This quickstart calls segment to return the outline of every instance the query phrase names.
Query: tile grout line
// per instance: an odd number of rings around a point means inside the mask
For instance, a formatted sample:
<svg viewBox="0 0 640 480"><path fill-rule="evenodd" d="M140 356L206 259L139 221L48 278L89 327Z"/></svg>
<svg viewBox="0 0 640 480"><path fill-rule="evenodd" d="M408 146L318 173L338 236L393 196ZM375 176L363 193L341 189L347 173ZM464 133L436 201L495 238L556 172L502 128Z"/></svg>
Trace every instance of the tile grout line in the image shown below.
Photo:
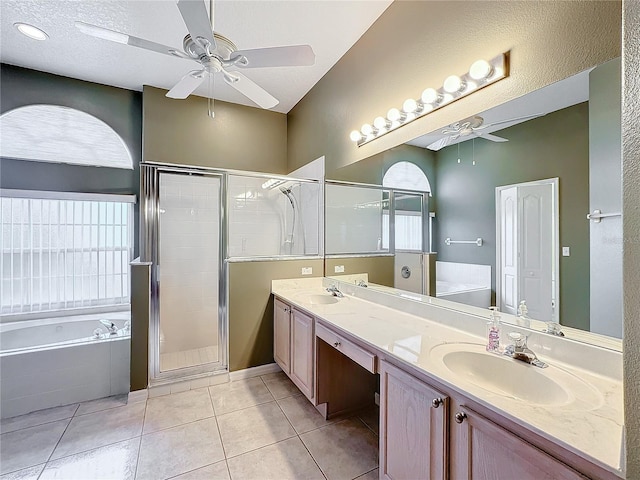
<svg viewBox="0 0 640 480"><path fill-rule="evenodd" d="M43 468L43 469L38 476L38 478L40 478L47 467L47 466L51 460L51 458L55 451L58 447L61 441L69 427L74 417L72 416L69 420L66 426L51 452L47 459ZM74 416L79 407L79 403L74 412Z"/></svg>
<svg viewBox="0 0 640 480"><path fill-rule="evenodd" d="M136 459L136 463L134 471L134 480L137 476L138 469L142 445L142 439L144 431L144 425L146 420L147 406L148 399L146 400L145 401L145 406L143 415L142 426L141 430L140 437Z"/></svg>
<svg viewBox="0 0 640 480"><path fill-rule="evenodd" d="M302 439L299 432L297 430L293 425L282 408L279 402L276 400L278 407L293 429L296 433L296 437L300 442L308 453L314 463L325 479L329 479L325 473L320 466ZM287 396L283 398L288 398Z"/></svg>
<svg viewBox="0 0 640 480"><path fill-rule="evenodd" d="M219 434L220 442L223 453L225 464L226 462L227 456L219 425L218 421L218 417L219 416L215 415L216 411L213 401L213 398L211 392L211 387L208 387L207 389L209 396L210 404L211 402L212 409L214 412L214 416L218 433ZM228 464L226 464L227 466L227 471L228 469Z"/></svg>

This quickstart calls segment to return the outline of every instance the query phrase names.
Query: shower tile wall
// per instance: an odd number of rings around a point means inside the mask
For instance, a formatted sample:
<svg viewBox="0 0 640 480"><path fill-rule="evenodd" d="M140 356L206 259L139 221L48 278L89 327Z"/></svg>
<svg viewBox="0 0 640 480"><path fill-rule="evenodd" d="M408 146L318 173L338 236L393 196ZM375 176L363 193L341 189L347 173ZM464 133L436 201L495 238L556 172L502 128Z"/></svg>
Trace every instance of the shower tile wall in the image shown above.
<svg viewBox="0 0 640 480"><path fill-rule="evenodd" d="M229 257L265 257L285 255L318 255L318 184L301 184L288 181L280 186L290 188L298 203L296 222L293 239L293 245L290 249L287 240L291 233L293 213L289 200L281 191L279 185L272 188L263 188L266 179L240 176L230 176L228 185L229 237L228 251ZM302 224L306 233L303 234Z"/></svg>
<svg viewBox="0 0 640 480"><path fill-rule="evenodd" d="M162 174L160 184L160 253L159 257L160 273L160 367L162 371L217 361L218 329L219 224L219 183L215 178Z"/></svg>

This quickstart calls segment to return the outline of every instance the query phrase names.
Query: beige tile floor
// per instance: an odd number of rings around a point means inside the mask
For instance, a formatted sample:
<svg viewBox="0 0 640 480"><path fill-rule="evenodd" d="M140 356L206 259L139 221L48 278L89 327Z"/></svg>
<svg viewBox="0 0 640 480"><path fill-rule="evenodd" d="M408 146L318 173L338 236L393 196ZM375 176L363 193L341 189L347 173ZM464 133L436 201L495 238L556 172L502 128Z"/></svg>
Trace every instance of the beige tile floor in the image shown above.
<svg viewBox="0 0 640 480"><path fill-rule="evenodd" d="M144 402L126 404L126 395L54 408L0 421L0 479L44 479L79 480L108 479L250 480L319 479L372 480L378 477L378 411L373 409L352 416L325 421L283 373L277 373L221 385L152 398Z"/></svg>

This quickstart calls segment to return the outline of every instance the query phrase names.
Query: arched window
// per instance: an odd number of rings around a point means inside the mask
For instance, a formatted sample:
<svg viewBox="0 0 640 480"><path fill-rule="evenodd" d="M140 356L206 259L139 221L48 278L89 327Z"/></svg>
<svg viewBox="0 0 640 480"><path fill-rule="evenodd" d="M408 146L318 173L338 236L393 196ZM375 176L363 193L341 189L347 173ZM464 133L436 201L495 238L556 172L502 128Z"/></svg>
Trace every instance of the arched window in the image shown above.
<svg viewBox="0 0 640 480"><path fill-rule="evenodd" d="M392 165L385 173L383 180L383 186L388 188L416 190L429 192L431 197L431 187L428 179L422 170L416 165L410 162L402 161Z"/></svg>
<svg viewBox="0 0 640 480"><path fill-rule="evenodd" d="M6 112L0 116L0 156L15 159L107 167L133 169L133 160L122 138L108 125L90 114L67 107L51 105L29 105Z"/></svg>
<svg viewBox="0 0 640 480"><path fill-rule="evenodd" d="M422 251L423 247L423 224L426 212L422 212L421 194L395 192L395 198L394 225L396 250ZM406 161L402 161L392 165L385 173L383 180L383 187L399 190L414 190L431 193L430 183L423 171L415 164ZM385 233L389 226L389 217L387 211L383 215L383 225ZM429 216L429 232L428 247L431 251L431 219ZM383 247L388 247L388 233L383 238ZM416 196L419 199L416 206Z"/></svg>

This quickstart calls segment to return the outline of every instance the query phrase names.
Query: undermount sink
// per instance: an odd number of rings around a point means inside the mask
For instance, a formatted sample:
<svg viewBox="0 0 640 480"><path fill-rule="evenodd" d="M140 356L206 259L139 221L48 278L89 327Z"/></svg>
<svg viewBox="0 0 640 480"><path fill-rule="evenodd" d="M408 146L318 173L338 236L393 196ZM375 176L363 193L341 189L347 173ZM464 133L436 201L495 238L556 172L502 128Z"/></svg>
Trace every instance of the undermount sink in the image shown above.
<svg viewBox="0 0 640 480"><path fill-rule="evenodd" d="M436 346L431 350L431 355L434 360L440 361L445 368L461 380L493 393L532 404L551 406L565 405L573 402L577 399L592 408L601 402L598 392L580 379L561 369L553 367L542 369L508 357L487 352L484 345L455 343Z"/></svg>
<svg viewBox="0 0 640 480"><path fill-rule="evenodd" d="M303 302L313 305L325 305L337 303L342 299L328 294L306 294L299 297Z"/></svg>

